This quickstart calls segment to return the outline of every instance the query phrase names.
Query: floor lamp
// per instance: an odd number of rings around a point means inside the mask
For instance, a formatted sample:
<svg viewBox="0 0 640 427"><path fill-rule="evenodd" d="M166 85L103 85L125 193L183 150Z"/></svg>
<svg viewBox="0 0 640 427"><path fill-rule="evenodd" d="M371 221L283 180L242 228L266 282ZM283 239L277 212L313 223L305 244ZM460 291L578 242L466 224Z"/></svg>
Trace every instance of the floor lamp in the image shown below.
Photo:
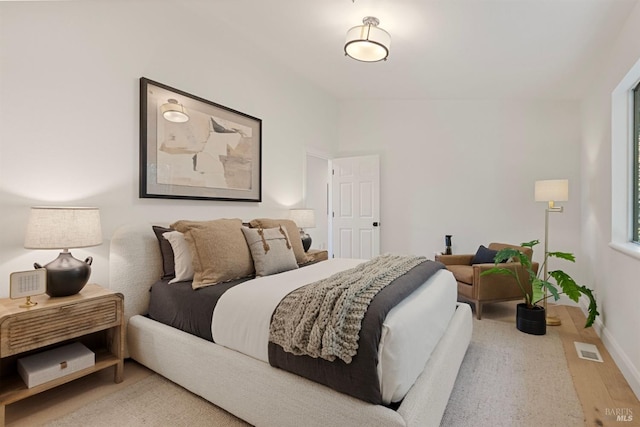
<svg viewBox="0 0 640 427"><path fill-rule="evenodd" d="M544 280L548 280L547 253L548 255L548 231L549 213L563 213L563 207L559 206L555 206L554 202L568 201L568 179L561 179L559 180L543 180L535 182L535 202L548 202L548 206L545 211L545 225L544 248L543 276ZM545 296L543 303L546 315L546 324L550 326L556 326L561 324L561 321L558 317L549 315L547 309L547 294L545 289Z"/></svg>

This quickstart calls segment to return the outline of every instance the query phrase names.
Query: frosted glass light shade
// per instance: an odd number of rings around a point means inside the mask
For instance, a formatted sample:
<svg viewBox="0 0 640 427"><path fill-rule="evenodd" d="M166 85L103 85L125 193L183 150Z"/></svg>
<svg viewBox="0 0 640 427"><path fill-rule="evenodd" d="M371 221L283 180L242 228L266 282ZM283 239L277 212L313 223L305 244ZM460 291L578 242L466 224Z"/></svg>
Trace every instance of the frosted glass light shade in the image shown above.
<svg viewBox="0 0 640 427"><path fill-rule="evenodd" d="M174 99L169 99L167 103L163 104L161 107L161 112L164 118L170 122L183 123L188 121L189 117L184 106L180 104Z"/></svg>
<svg viewBox="0 0 640 427"><path fill-rule="evenodd" d="M102 244L102 236L99 209L94 207L32 207L27 227L24 247L28 249L66 249L96 246Z"/></svg>
<svg viewBox="0 0 640 427"><path fill-rule="evenodd" d="M313 209L291 209L290 212L290 219L294 221L299 228L313 228L316 226L315 221L315 214Z"/></svg>
<svg viewBox="0 0 640 427"><path fill-rule="evenodd" d="M388 32L378 27L379 22L377 18L373 17L365 17L362 25L351 28L347 33L346 40L344 48L345 54L356 60L366 62L375 62L387 59L389 53L391 38Z"/></svg>
<svg viewBox="0 0 640 427"><path fill-rule="evenodd" d="M540 202L549 202L568 201L568 195L569 191L568 184L568 179L561 179L559 180L543 180L535 182L535 201Z"/></svg>

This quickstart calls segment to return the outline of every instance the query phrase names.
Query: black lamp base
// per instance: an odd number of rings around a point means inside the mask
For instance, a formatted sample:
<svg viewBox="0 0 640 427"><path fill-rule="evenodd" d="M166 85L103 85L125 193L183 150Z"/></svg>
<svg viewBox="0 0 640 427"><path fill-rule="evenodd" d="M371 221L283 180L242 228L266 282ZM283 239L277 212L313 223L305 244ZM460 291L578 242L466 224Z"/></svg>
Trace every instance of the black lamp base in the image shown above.
<svg viewBox="0 0 640 427"><path fill-rule="evenodd" d="M84 262L73 257L70 252L61 252L57 258L44 266L47 271L47 288L46 293L51 297L61 297L73 295L79 293L88 281L91 273L91 269L92 257L88 257ZM34 268L43 268L38 263L34 263Z"/></svg>
<svg viewBox="0 0 640 427"><path fill-rule="evenodd" d="M307 234L302 231L301 232L301 238L304 250L306 252L308 251L311 245L312 241L311 237Z"/></svg>

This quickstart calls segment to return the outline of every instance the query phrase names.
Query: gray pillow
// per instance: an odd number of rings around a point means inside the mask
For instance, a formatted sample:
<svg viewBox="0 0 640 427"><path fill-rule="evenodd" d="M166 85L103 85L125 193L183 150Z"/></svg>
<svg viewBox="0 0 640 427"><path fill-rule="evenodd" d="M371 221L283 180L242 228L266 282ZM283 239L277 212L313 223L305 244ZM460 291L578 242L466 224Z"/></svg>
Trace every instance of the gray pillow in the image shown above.
<svg viewBox="0 0 640 427"><path fill-rule="evenodd" d="M152 226L155 235L158 240L162 257L163 263L163 274L162 279L173 278L175 277L174 255L172 247L170 243L167 239L163 237L163 234L168 232L175 231L169 228L158 226Z"/></svg>
<svg viewBox="0 0 640 427"><path fill-rule="evenodd" d="M250 250L256 272L256 276L265 276L298 268L298 266L291 242L287 233L284 227L280 226L279 227L266 229L260 228L249 228L243 227L242 230Z"/></svg>

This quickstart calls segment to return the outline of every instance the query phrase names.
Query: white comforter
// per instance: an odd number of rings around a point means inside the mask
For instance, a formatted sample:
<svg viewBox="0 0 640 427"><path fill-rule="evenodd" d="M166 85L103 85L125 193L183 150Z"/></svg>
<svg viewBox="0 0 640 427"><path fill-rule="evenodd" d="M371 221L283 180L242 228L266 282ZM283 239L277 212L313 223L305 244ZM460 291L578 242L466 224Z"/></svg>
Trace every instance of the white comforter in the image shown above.
<svg viewBox="0 0 640 427"><path fill-rule="evenodd" d="M456 281L448 270L440 270L411 295L391 310L384 321L379 350L378 373L384 404L401 400L415 381L446 328L455 309L457 292ZM336 258L295 270L258 278L245 282L226 291L215 306L212 322L212 331L214 342L268 363L268 351L269 329L272 314L282 298L295 289L357 265L364 260L344 259Z"/></svg>

